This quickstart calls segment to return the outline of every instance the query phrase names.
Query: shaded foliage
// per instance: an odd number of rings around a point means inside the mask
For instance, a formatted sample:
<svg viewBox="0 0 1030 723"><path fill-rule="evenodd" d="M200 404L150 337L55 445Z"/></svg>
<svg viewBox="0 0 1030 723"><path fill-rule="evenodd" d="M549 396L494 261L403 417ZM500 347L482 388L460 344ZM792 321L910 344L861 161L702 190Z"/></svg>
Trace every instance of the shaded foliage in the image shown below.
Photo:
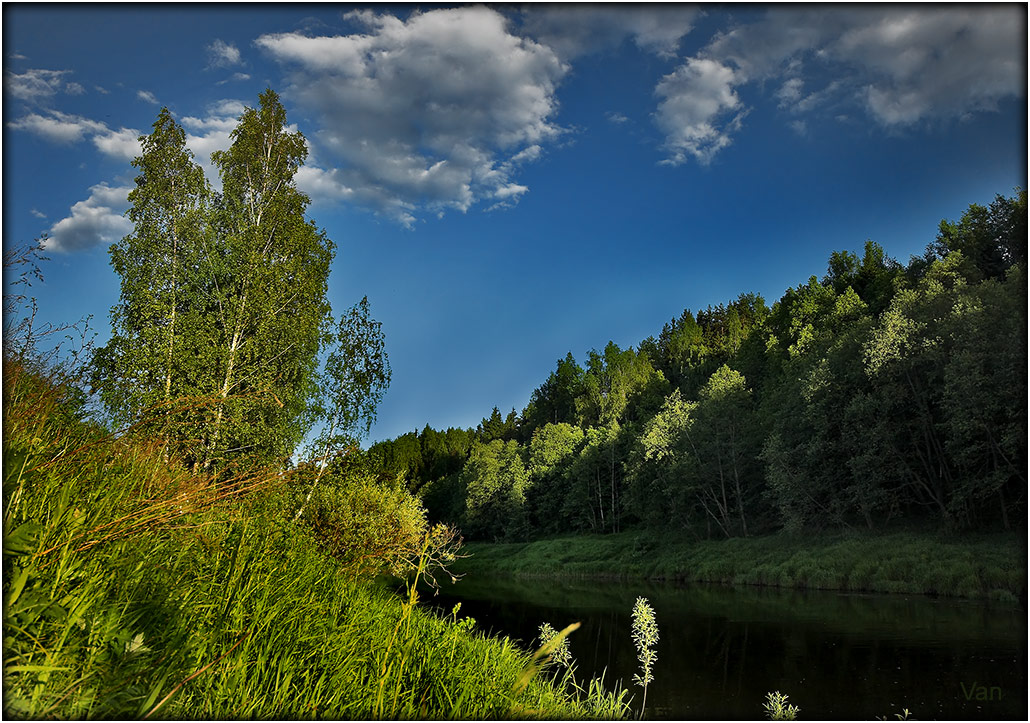
<svg viewBox="0 0 1030 723"><path fill-rule="evenodd" d="M920 521L950 530L1008 527L1025 521L1027 449L1026 193L1011 198L998 197L988 208L972 204L959 222L942 222L925 255L902 265L869 240L860 254L841 250L830 255L825 275L788 289L770 308L756 293L693 313L688 309L633 349L610 343L601 351L591 350L581 366L570 352L532 395L521 415L492 412L471 435L480 441L452 452L450 478L429 469L411 435L373 447L376 457L388 458L413 490L434 479L425 497L432 517L466 523L469 535L486 539L524 539L574 531L607 533L630 527L687 531L699 537L743 536L775 530L838 529L857 525L873 529L897 522ZM506 490L486 515L469 519L469 490L476 508L483 490ZM501 474L500 449L510 470ZM464 461L460 484L453 472Z"/></svg>

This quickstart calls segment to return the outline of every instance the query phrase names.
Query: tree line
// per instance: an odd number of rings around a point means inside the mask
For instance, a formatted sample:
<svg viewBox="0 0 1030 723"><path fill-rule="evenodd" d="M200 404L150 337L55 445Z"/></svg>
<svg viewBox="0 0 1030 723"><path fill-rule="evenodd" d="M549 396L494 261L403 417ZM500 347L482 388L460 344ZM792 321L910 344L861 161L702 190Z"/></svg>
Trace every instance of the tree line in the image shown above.
<svg viewBox="0 0 1030 723"><path fill-rule="evenodd" d="M420 495L433 518L458 524L473 539L520 540L571 532L610 533L633 527L683 531L702 537L734 537L785 529L794 531L850 527L876 528L902 520L952 530L1022 526L1027 512L1027 370L1026 191L1012 197L998 196L989 206L971 205L958 222L943 221L925 253L902 266L870 240L861 255L843 250L830 255L826 275L789 289L771 307L756 293L669 320L659 333L626 350L611 342L579 363L569 352L536 390L521 413L493 411L476 429L421 430L370 446L359 462L380 477Z"/></svg>

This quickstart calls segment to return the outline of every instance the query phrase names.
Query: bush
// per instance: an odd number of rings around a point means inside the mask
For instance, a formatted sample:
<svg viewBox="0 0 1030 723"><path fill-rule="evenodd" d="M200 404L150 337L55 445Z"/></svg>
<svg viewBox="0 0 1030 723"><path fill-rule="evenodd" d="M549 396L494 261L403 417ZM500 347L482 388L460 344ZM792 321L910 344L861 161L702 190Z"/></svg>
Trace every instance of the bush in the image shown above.
<svg viewBox="0 0 1030 723"><path fill-rule="evenodd" d="M327 475L313 492L302 517L328 554L335 558L352 577L369 576L385 573L400 576L412 570L427 530L426 514L417 499L404 490L385 486L368 477L359 477L346 480Z"/></svg>

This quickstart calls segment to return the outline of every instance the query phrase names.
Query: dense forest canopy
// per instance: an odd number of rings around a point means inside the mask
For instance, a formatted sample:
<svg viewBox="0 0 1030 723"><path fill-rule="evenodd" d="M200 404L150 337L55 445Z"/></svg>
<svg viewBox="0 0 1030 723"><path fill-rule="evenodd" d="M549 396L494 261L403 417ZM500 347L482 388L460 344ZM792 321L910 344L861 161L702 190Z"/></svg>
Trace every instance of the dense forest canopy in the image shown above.
<svg viewBox="0 0 1030 723"><path fill-rule="evenodd" d="M943 221L924 255L901 265L870 240L861 253L832 252L826 274L789 289L770 307L760 295L745 293L729 303L675 316L656 334L625 350L611 342L579 364L570 351L531 396L521 413L494 408L476 429L425 429L370 446L360 463L383 479L420 494L433 518L455 523L476 540L525 540L570 531L609 533L632 527L679 530L705 537L745 536L780 529L795 530L853 526L876 528L895 521L913 521L953 530L1024 524L1027 498L1027 368L1026 192L997 197L989 206L971 205L958 222Z"/></svg>

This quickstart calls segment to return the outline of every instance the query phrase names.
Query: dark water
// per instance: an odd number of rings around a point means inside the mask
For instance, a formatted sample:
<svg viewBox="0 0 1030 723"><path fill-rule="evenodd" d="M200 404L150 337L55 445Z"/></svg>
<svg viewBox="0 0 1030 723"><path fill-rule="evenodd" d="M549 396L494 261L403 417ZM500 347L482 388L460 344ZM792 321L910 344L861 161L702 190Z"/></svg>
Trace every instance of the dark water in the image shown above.
<svg viewBox="0 0 1030 723"><path fill-rule="evenodd" d="M657 661L647 697L647 719L755 719L764 717L762 706L767 692L779 690L801 708L799 720L893 718L905 708L917 719L1027 719L1027 614L1019 607L893 595L866 595L760 588L583 581L521 580L469 576L454 585L447 584L429 603L449 613L457 601L463 603L458 617L474 616L479 628L511 637L527 648L535 647L539 624L546 621L559 630L576 620L583 624L569 639L580 680L608 669L604 679L609 690L617 679L633 693L635 711L643 694L631 681L639 666L631 638L630 610L638 595L649 599L661 630Z"/></svg>

